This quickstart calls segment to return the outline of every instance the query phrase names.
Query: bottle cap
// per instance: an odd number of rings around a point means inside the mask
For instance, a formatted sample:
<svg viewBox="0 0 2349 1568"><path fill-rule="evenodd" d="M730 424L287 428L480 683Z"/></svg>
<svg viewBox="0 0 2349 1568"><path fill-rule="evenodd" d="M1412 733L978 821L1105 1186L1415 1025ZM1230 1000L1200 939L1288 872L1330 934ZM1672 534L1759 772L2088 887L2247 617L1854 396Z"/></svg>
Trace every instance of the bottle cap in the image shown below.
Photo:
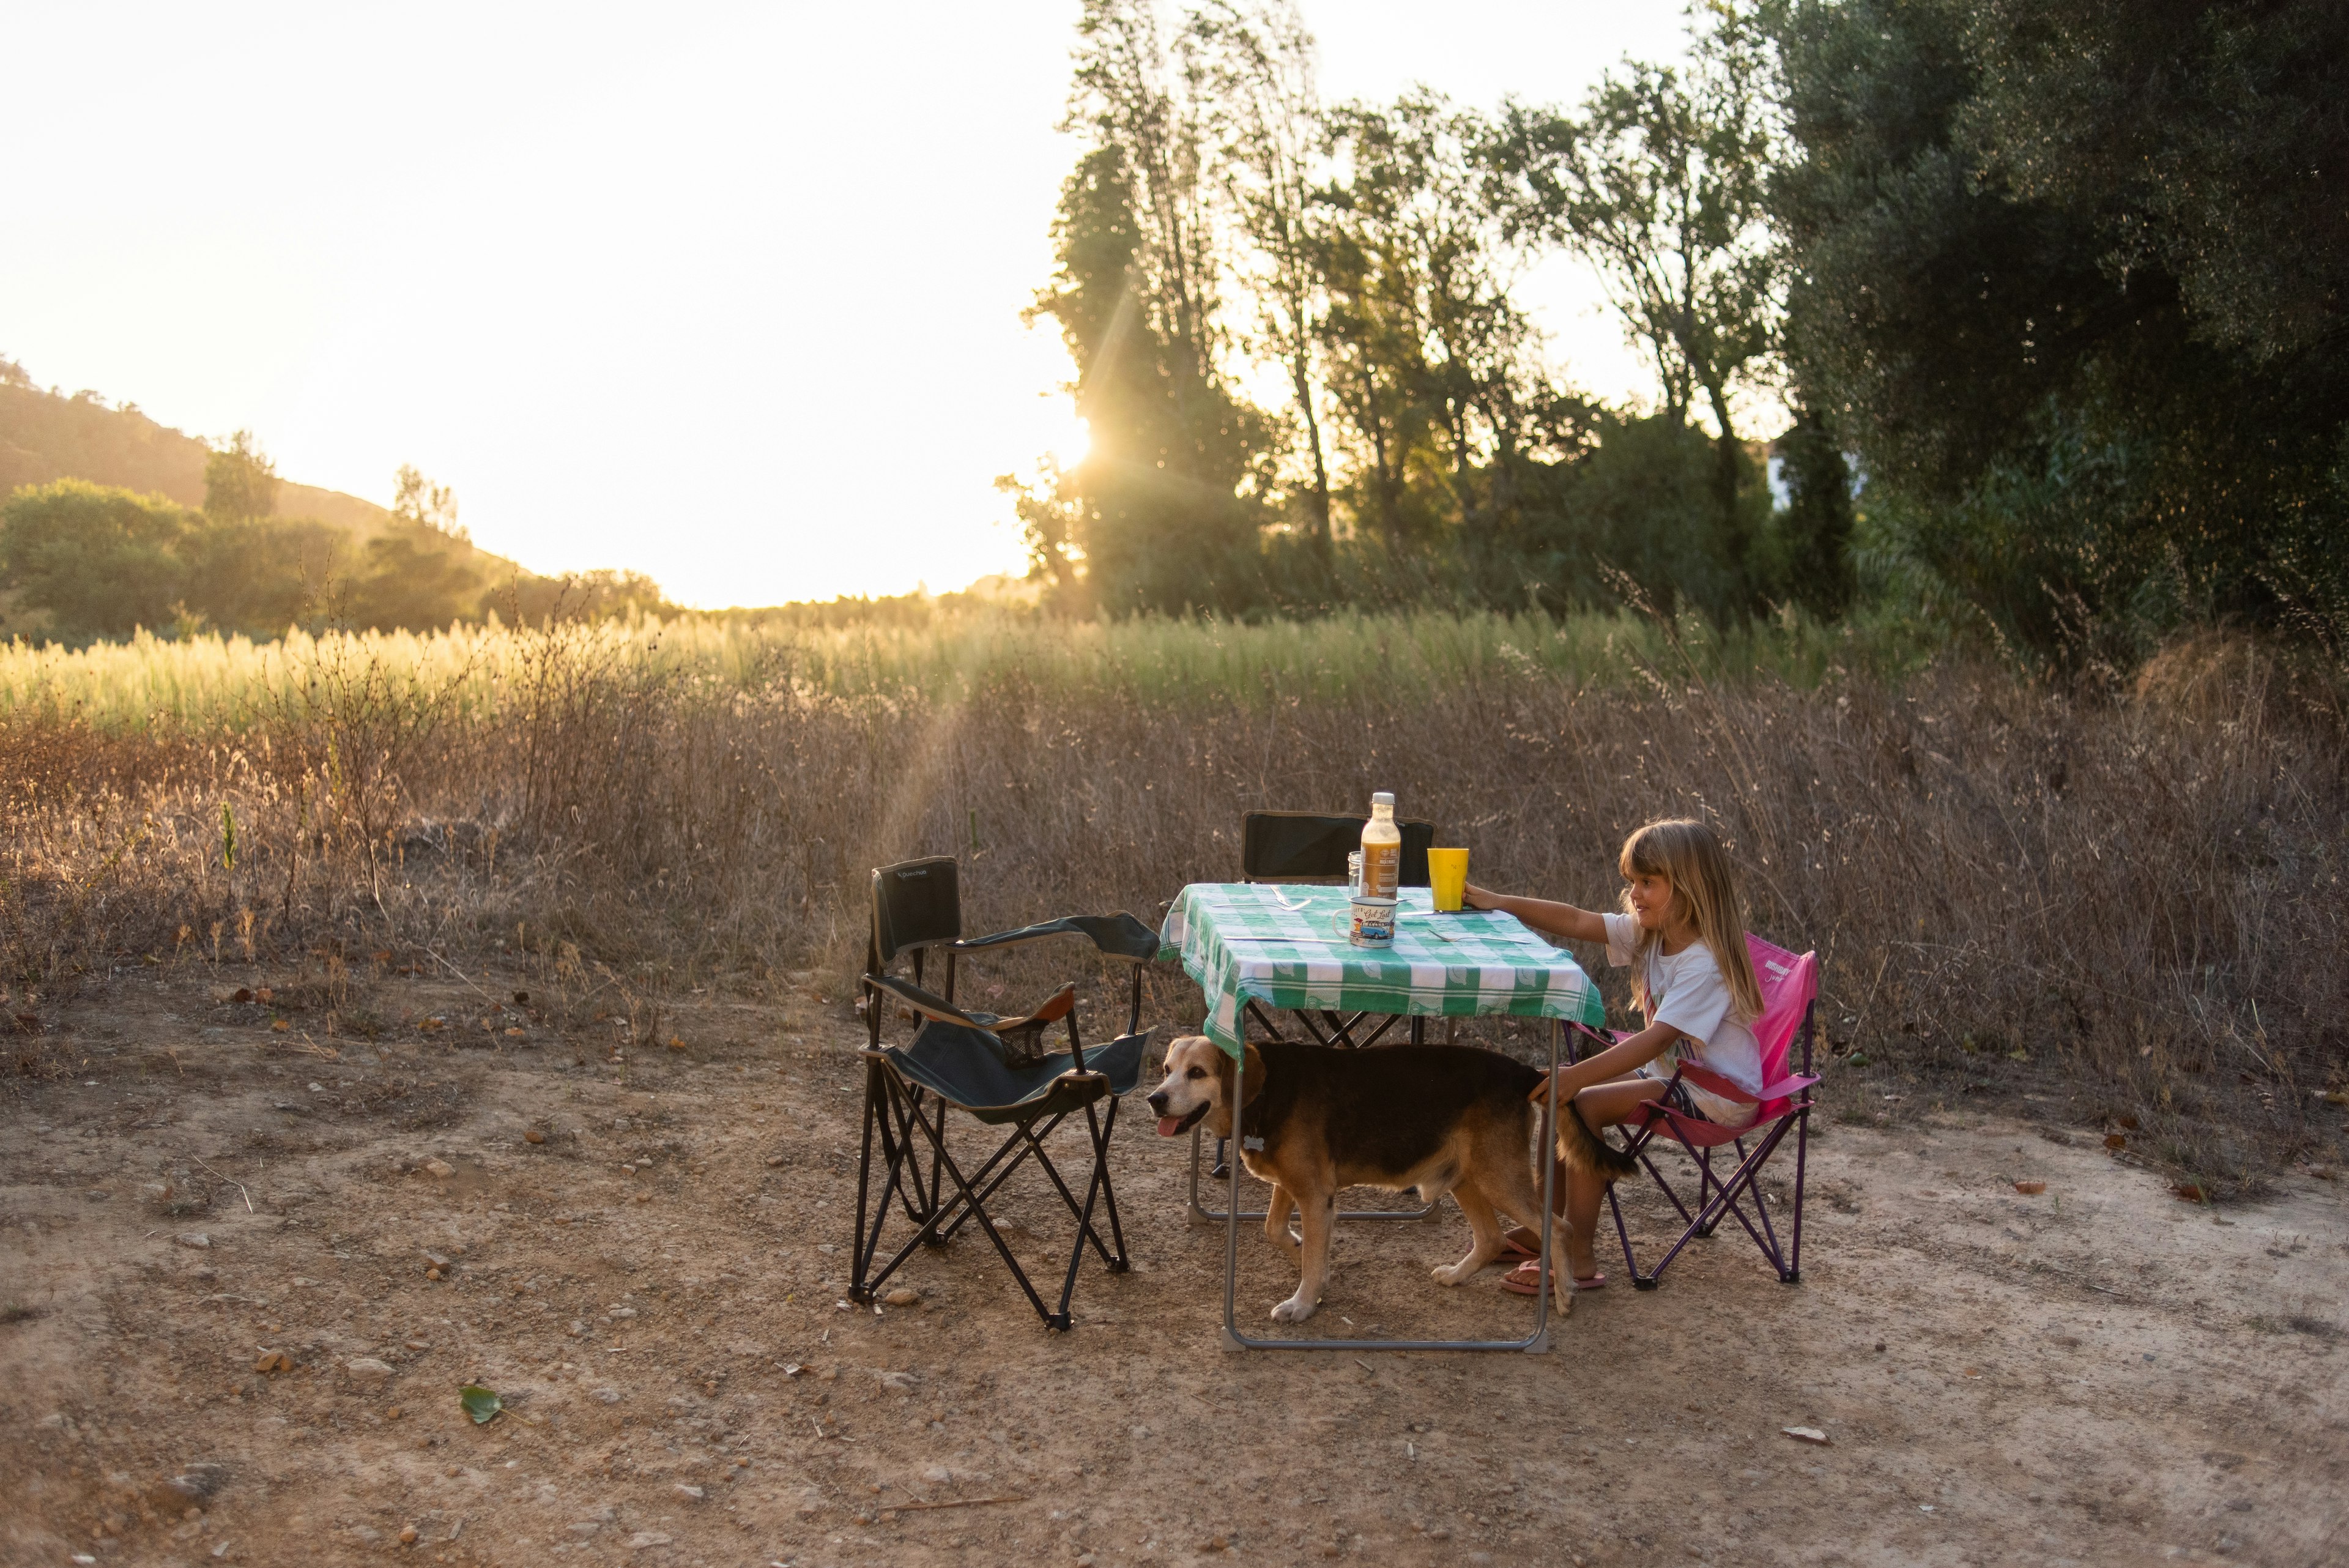
<svg viewBox="0 0 2349 1568"><path fill-rule="evenodd" d="M1390 792L1376 792L1371 797L1372 806L1385 806L1391 808L1394 805L1394 795Z"/></svg>

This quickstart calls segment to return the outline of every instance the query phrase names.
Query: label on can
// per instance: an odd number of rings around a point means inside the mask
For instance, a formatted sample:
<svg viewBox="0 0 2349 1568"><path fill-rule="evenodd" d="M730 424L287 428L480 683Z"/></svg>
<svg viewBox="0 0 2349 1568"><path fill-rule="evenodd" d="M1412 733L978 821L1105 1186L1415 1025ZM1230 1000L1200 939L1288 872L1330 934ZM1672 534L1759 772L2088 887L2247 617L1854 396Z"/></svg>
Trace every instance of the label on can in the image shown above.
<svg viewBox="0 0 2349 1568"><path fill-rule="evenodd" d="M1397 901L1391 898L1355 898L1350 905L1350 940L1352 945L1362 947L1392 947L1394 936Z"/></svg>
<svg viewBox="0 0 2349 1568"><path fill-rule="evenodd" d="M1361 890L1364 897L1392 899L1397 895L1402 847L1400 842L1382 844L1365 843L1361 852L1363 859Z"/></svg>

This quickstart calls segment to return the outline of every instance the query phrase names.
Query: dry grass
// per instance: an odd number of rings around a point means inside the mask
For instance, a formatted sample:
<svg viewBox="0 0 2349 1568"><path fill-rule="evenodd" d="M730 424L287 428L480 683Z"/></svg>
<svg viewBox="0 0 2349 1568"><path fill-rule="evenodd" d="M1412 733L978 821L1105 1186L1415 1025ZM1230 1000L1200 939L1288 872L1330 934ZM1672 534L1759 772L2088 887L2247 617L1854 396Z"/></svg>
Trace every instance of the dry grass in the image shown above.
<svg viewBox="0 0 2349 1568"><path fill-rule="evenodd" d="M1653 628L1426 619L1325 629L966 628L857 649L678 628L481 637L402 650L359 639L251 652L267 677L205 685L206 697L88 717L104 678L58 659L42 681L18 669L0 732L0 944L19 1068L47 1071L43 1004L80 983L151 964L296 962L326 992L368 964L533 963L570 1005L609 1012L638 1044L659 1038L662 997L695 983L759 987L778 970L847 974L861 944L865 868L918 852L962 855L972 922L994 927L1072 909L1154 910L1185 883L1237 874L1238 815L1250 806L1350 808L1381 787L1471 847L1479 880L1596 903L1614 897L1613 847L1638 821L1664 812L1710 815L1733 839L1761 931L1821 951L1846 1113L1874 1116L1883 1095L2066 1094L2074 1120L2125 1127L2134 1150L2225 1190L2294 1158L2331 1158L2340 1116L2317 1096L2344 1086L2349 965L2338 911L2349 805L2341 724L2255 648L2216 642L2175 649L2128 694L2072 695L1955 660L1903 675L1855 673L1816 633L1682 659Z"/></svg>

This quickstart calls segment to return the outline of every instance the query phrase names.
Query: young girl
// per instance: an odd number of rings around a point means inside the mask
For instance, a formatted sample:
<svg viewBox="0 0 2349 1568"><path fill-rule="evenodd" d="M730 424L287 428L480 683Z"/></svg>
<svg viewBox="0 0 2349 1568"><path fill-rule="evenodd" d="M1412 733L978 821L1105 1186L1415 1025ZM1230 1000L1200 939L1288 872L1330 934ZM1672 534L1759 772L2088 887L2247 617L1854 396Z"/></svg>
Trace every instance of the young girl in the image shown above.
<svg viewBox="0 0 2349 1568"><path fill-rule="evenodd" d="M1754 1095L1762 1088L1760 1048L1750 1026L1762 1012L1761 997L1745 941L1740 900L1725 853L1710 827L1693 820L1658 820L1632 832L1619 852L1624 912L1601 914L1554 901L1501 896L1471 885L1464 899L1470 907L1502 910L1533 928L1567 939L1605 944L1609 963L1631 965L1635 1002L1648 1026L1558 1074L1558 1092L1594 1136L1668 1094L1673 1109L1733 1128L1750 1124L1759 1107L1671 1080L1679 1064L1687 1063ZM1557 1189L1568 1223L1567 1264L1582 1290L1604 1285L1593 1254L1598 1206L1610 1175L1590 1161L1559 1161ZM1504 1281L1510 1288L1536 1289L1530 1262ZM1540 1240L1520 1229L1508 1239L1529 1255Z"/></svg>

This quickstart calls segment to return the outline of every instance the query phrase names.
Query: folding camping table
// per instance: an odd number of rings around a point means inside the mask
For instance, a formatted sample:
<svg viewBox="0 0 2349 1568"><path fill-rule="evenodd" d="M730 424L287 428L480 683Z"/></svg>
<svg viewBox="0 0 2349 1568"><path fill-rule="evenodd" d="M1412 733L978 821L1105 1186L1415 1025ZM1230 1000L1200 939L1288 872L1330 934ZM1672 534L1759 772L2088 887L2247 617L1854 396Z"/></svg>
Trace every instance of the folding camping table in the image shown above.
<svg viewBox="0 0 2349 1568"><path fill-rule="evenodd" d="M1345 888L1262 884L1194 884L1174 901L1161 933L1161 960L1178 959L1206 996L1204 1033L1236 1061L1234 1098L1244 1101L1243 1018L1250 1000L1280 1010L1310 1009L1420 1016L1510 1015L1549 1019L1550 1068L1556 1073L1565 1023L1604 1023L1604 1006L1592 982L1572 958L1510 917L1492 910L1434 915L1428 888L1402 888L1395 942L1391 949L1355 948L1347 940L1350 898ZM1543 1250L1535 1326L1526 1338L1512 1340L1289 1339L1248 1336L1235 1320L1241 1159L1237 1149L1229 1163L1224 1317L1227 1341L1245 1348L1547 1351L1551 1257ZM1554 1106L1546 1096L1541 1144L1545 1210L1554 1199Z"/></svg>

